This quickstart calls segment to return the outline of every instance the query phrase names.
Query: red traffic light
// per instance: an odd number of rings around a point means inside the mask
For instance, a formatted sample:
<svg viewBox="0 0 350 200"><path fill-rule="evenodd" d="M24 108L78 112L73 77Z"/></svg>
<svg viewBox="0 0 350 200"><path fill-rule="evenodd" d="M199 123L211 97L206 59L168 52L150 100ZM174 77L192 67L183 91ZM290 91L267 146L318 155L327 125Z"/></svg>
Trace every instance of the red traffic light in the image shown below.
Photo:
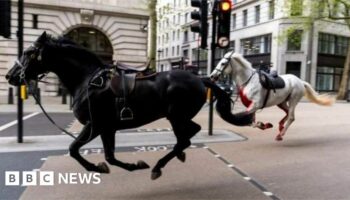
<svg viewBox="0 0 350 200"><path fill-rule="evenodd" d="M227 11L230 11L232 6L232 4L230 0L222 0L220 3L220 4L219 8L220 6L220 11L225 11L223 12Z"/></svg>

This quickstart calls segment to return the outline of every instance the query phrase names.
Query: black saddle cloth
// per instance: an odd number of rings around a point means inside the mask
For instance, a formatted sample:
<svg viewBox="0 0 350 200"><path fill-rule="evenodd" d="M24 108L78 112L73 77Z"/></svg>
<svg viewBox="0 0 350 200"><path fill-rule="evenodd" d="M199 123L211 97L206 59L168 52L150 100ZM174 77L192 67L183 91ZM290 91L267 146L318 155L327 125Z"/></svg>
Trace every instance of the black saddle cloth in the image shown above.
<svg viewBox="0 0 350 200"><path fill-rule="evenodd" d="M270 89L274 90L277 89L281 89L285 87L285 83L283 79L279 76L275 76L264 71L260 70L259 73L259 77L261 85L266 89Z"/></svg>

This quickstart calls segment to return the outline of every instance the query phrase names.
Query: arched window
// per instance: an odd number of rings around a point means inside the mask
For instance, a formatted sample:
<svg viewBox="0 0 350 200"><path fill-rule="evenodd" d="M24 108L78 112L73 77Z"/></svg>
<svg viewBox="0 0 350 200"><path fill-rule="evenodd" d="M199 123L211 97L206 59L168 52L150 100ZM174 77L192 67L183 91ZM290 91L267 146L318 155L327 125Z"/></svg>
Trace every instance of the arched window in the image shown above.
<svg viewBox="0 0 350 200"><path fill-rule="evenodd" d="M80 27L70 31L70 32L66 34L66 36L80 45L85 47L89 49L95 53L102 59L104 63L109 64L113 62L113 51L112 46L110 42L106 36L100 31L96 29L87 27Z"/></svg>

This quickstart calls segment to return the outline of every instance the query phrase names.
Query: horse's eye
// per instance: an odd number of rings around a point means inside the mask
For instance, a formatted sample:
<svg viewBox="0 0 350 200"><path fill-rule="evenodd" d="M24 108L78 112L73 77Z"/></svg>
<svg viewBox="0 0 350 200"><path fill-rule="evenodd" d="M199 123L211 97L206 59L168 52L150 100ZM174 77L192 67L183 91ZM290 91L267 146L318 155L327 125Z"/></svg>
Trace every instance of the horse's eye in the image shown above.
<svg viewBox="0 0 350 200"><path fill-rule="evenodd" d="M35 56L33 53L30 57L31 57L32 60L33 58L34 60Z"/></svg>

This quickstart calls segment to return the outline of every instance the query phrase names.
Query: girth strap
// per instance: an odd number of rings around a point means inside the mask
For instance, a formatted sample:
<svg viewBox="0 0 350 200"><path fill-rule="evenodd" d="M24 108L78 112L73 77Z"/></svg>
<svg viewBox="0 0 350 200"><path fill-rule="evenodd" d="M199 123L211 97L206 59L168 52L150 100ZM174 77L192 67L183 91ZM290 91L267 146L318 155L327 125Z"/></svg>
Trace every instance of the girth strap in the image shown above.
<svg viewBox="0 0 350 200"><path fill-rule="evenodd" d="M263 107L262 105L261 109L265 108L266 105L270 94L270 91L272 90L268 89L267 88L267 93L264 100Z"/></svg>
<svg viewBox="0 0 350 200"><path fill-rule="evenodd" d="M120 118L122 121L127 120L132 120L133 118L133 112L131 108L129 107L128 102L128 93L129 95L128 87L125 85L127 84L125 78L125 71L123 70L121 70L122 85L123 91L124 104L123 107L120 112Z"/></svg>

